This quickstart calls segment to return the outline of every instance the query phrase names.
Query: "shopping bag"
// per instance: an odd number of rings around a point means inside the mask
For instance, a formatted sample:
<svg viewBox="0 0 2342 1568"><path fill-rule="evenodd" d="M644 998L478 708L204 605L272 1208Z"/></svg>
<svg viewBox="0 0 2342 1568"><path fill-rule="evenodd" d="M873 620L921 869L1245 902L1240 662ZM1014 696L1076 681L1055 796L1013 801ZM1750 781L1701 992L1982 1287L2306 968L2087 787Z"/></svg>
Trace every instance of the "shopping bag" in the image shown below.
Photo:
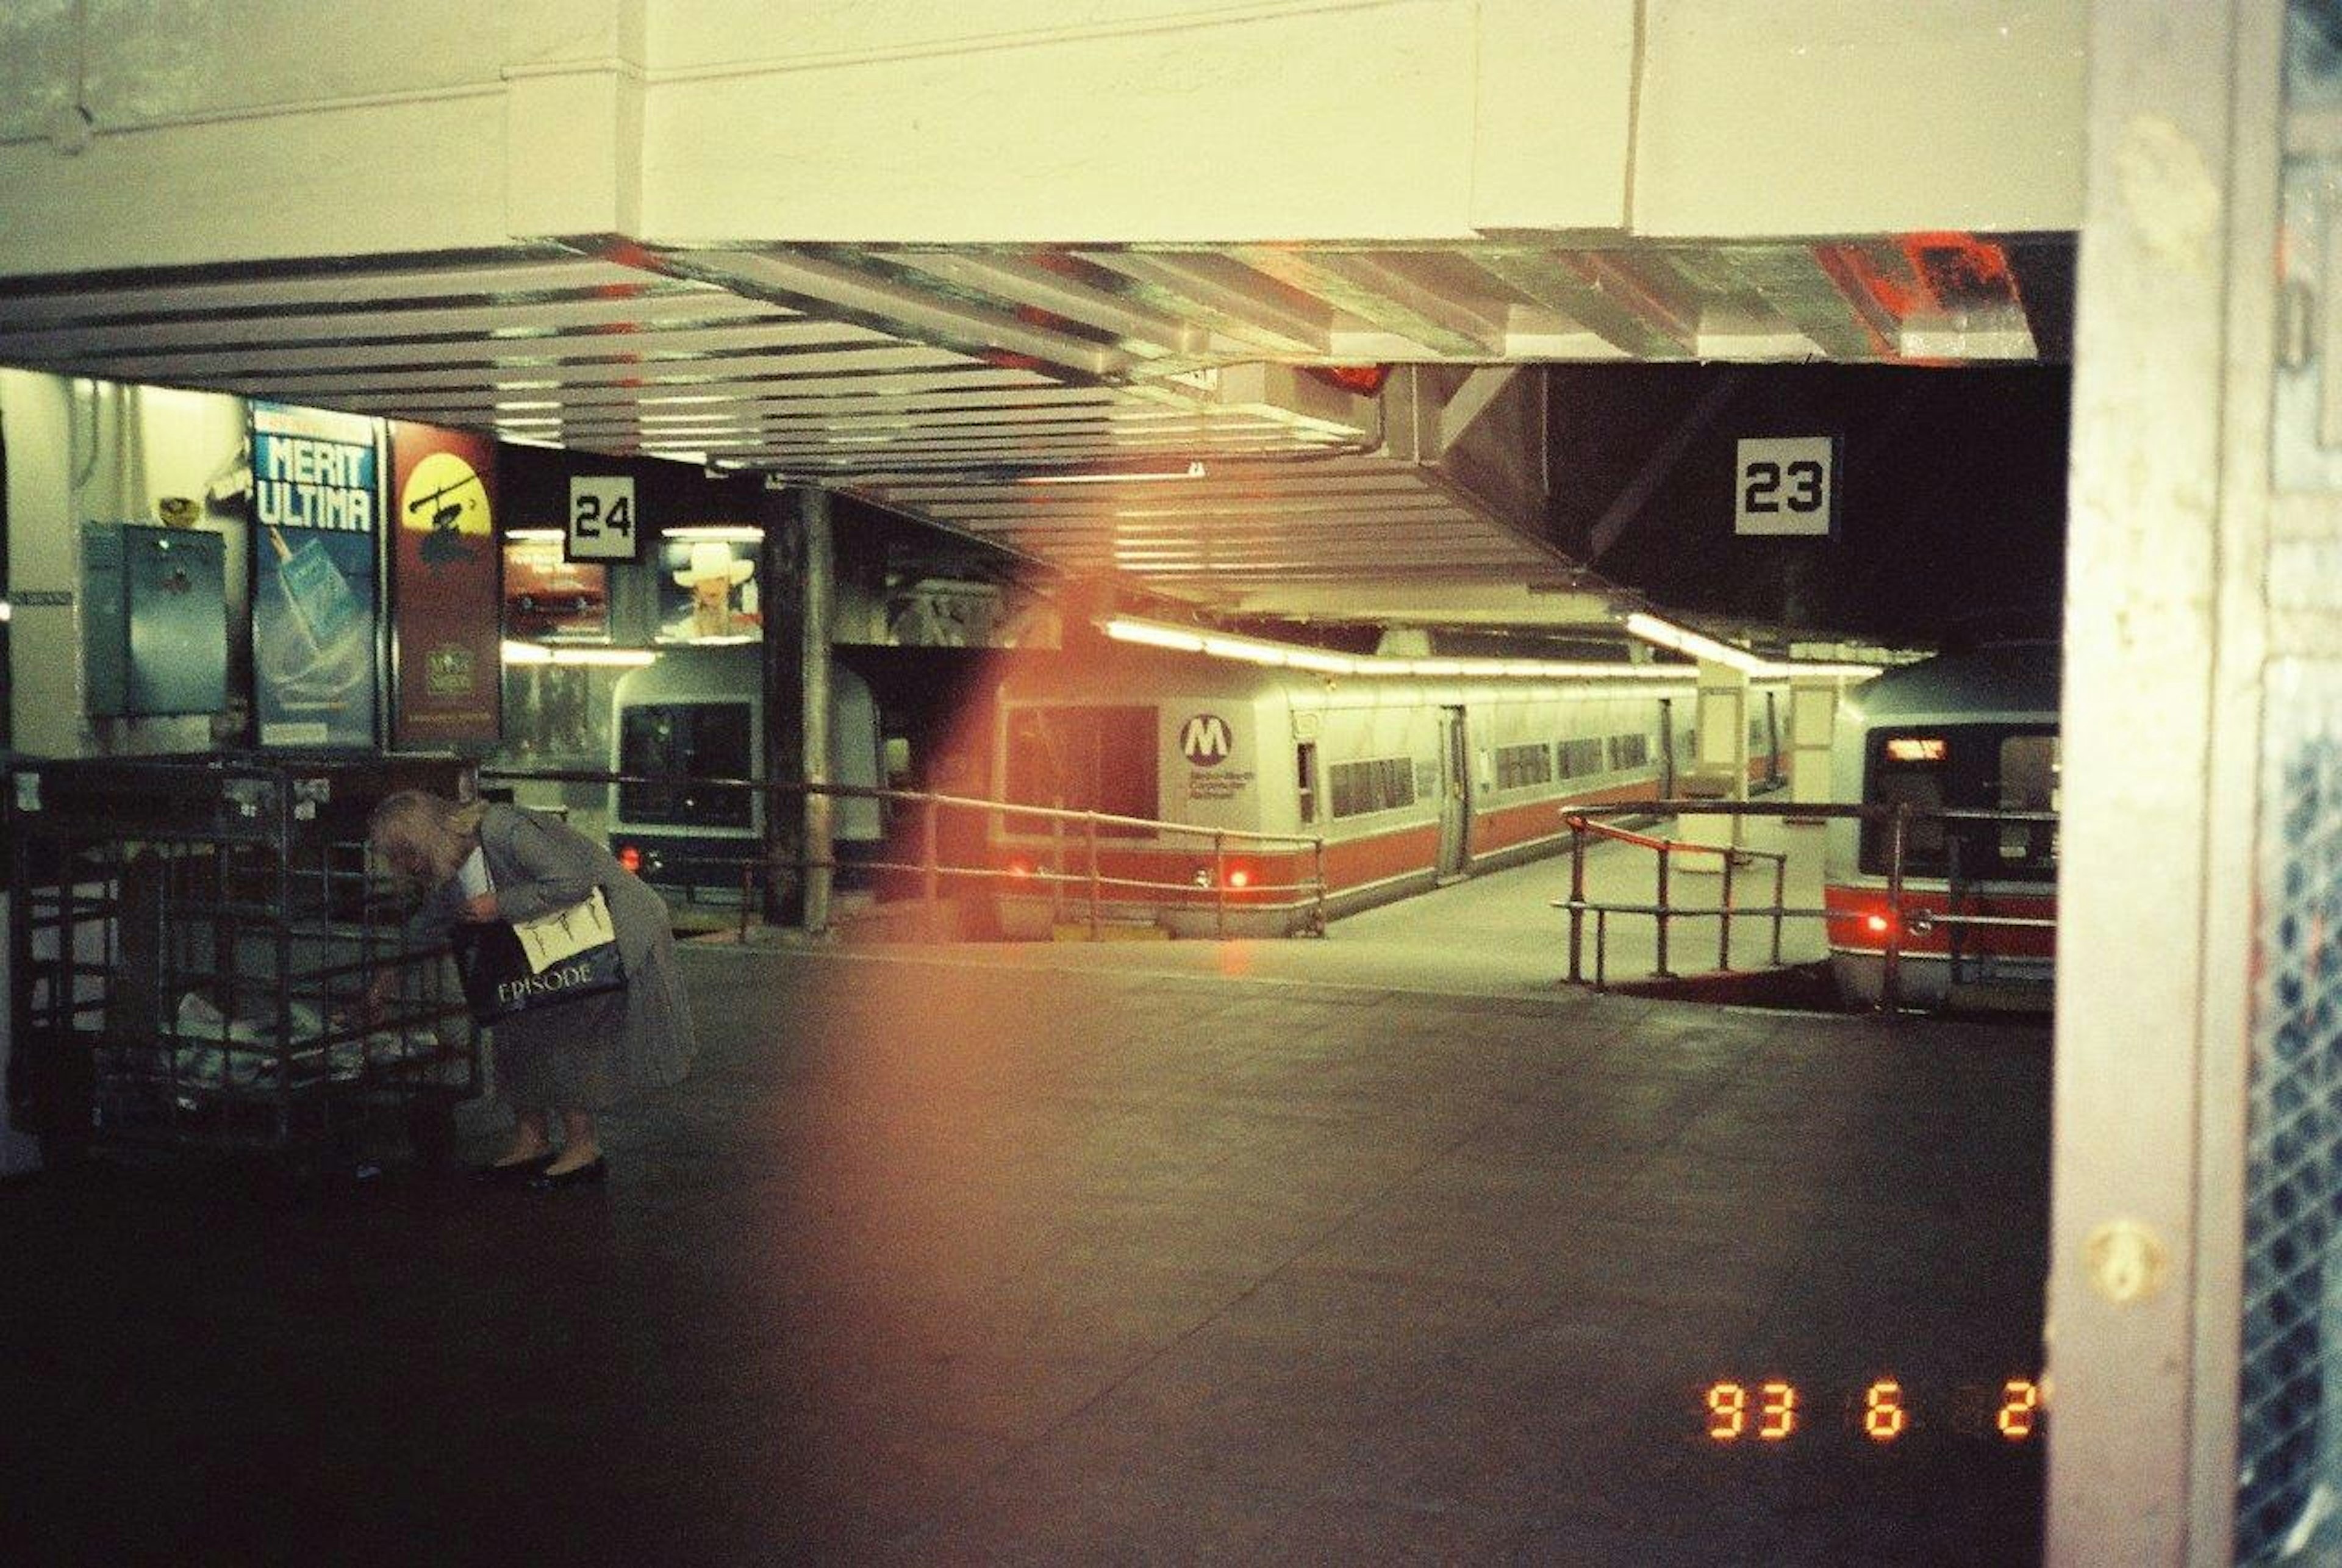
<svg viewBox="0 0 2342 1568"><path fill-rule="evenodd" d="M494 921L457 925L452 943L467 1004L475 1021L486 1025L501 1019L625 988L626 979L613 923L603 892L597 887L581 903L526 922Z"/></svg>

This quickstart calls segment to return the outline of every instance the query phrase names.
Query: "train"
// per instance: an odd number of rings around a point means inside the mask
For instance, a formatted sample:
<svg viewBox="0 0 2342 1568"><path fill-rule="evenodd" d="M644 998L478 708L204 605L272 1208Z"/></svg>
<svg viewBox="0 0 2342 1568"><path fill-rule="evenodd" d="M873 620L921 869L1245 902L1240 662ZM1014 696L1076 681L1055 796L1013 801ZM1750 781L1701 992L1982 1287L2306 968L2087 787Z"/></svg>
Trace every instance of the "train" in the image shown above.
<svg viewBox="0 0 2342 1568"><path fill-rule="evenodd" d="M1897 1001L1912 1006L2047 1009L2054 972L2054 928L1966 921L2055 921L2057 834L2055 822L1968 823L1914 820L1906 835L1899 922L1889 902L1890 823L1833 819L1827 832L1824 893L1831 969L1842 1001L1874 1007L1883 997L1888 937L1897 936ZM2059 809L2059 656L2057 643L2044 640L1991 644L1889 670L1856 688L1840 703L1833 739L1833 799L1927 812L1970 810L2053 813Z"/></svg>
<svg viewBox="0 0 2342 1568"><path fill-rule="evenodd" d="M623 865L651 884L715 899L740 893L743 863L755 858L764 839L767 797L754 790L700 782L709 780L762 780L766 777L762 650L751 644L667 648L652 664L629 671L615 684L612 698L611 770L623 778L673 778L673 783L616 783L608 787L608 846ZM832 781L871 787L881 782L877 708L868 684L849 668L832 667ZM883 837L881 805L873 798L838 798L832 819L839 859L865 864L879 854Z"/></svg>
<svg viewBox="0 0 2342 1568"><path fill-rule="evenodd" d="M1281 935L1466 874L1556 852L1569 842L1562 807L1653 800L1672 794L1693 754L1696 692L1690 666L1618 664L1520 679L1471 660L1411 662L1458 672L1326 675L1186 652L1111 644L1083 655L1009 659L948 735L886 736L868 684L843 663L833 665L833 780L865 785L930 775L912 751L926 746L982 755L974 775L951 790L1007 804L1166 824L1101 824L1094 868L1084 819L960 808L939 824L947 892L982 913L962 928L1035 939L1086 914L1094 884L1106 919L1156 924L1175 935ZM676 776L676 784L614 784L609 797L609 844L620 861L654 884L722 894L763 837L764 804L748 793L689 781L763 777L761 668L754 646L675 649L617 681L612 701L612 769L622 776ZM834 816L842 886L917 892L918 814L866 799L840 799ZM1750 785L1759 791L1785 784L1790 742L1786 682L1753 684L1747 712ZM876 862L899 868L857 879L855 868Z"/></svg>
<svg viewBox="0 0 2342 1568"><path fill-rule="evenodd" d="M1552 853L1569 842L1562 808L1669 796L1693 751L1696 692L1689 667L1642 665L1527 679L1497 674L1325 675L1202 654L1115 647L1105 656L1025 669L999 684L990 766L1000 801L1181 824L1181 834L1118 826L1099 831L1096 881L1110 914L1150 920L1177 935L1280 935L1465 874ZM989 855L1006 876L996 888L1000 931L1008 937L1038 937L1086 911L1093 875L1083 827L1001 812L991 818ZM1789 746L1785 682L1753 686L1748 712L1751 782L1761 789L1783 783ZM1314 895L1320 867L1312 837L1323 837L1323 904Z"/></svg>

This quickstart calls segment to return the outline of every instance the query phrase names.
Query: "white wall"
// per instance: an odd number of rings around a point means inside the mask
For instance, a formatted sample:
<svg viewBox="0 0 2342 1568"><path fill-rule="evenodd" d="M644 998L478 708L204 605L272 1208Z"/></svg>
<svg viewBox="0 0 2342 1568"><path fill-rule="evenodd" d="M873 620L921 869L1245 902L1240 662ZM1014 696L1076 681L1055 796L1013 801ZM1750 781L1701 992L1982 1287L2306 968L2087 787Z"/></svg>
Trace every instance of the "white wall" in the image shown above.
<svg viewBox="0 0 2342 1568"><path fill-rule="evenodd" d="M92 1L85 95L95 138L77 154L50 133L73 105L69 6L0 6L0 211L39 218L0 225L0 274L500 245L528 237L621 234L653 242L1438 240L1518 231L1713 236L2073 228L2079 217L2082 0L529 0L489 8L464 0Z"/></svg>
<svg viewBox="0 0 2342 1568"><path fill-rule="evenodd" d="M156 523L158 499L167 495L202 497L212 480L237 464L245 442L245 406L240 398L0 370L0 432L6 438L10 564L13 721L16 749L35 755L62 756L211 750L213 724L205 716L92 720L86 717L83 665L80 524L85 521ZM248 550L244 519L207 508L199 526L226 535L231 701L242 703L237 670L248 664ZM27 594L71 594L70 604L23 604Z"/></svg>

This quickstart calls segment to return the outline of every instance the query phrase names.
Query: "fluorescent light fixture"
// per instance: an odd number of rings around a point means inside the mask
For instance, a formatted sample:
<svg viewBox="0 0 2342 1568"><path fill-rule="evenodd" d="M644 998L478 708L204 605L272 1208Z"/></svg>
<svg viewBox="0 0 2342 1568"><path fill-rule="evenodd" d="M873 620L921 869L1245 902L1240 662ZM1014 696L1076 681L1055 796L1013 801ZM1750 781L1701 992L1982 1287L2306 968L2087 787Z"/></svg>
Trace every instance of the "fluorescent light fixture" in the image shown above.
<svg viewBox="0 0 2342 1568"><path fill-rule="evenodd" d="M664 538L676 540L694 540L746 543L759 542L763 537L763 532L752 525L696 525L670 528L664 531Z"/></svg>
<svg viewBox="0 0 2342 1568"><path fill-rule="evenodd" d="M1768 664L1766 674L1779 677L1810 676L1845 680L1867 680L1882 673L1884 666L1854 662L1803 662L1793 660Z"/></svg>
<svg viewBox="0 0 2342 1568"><path fill-rule="evenodd" d="M503 536L509 542L559 543L565 538L563 530L551 528L520 528L507 530Z"/></svg>
<svg viewBox="0 0 2342 1568"><path fill-rule="evenodd" d="M1183 469L1157 471L1109 471L1018 475L1015 482L1023 484L1058 484L1174 481L1201 479L1206 475L1202 461L1190 461Z"/></svg>
<svg viewBox="0 0 2342 1568"><path fill-rule="evenodd" d="M1356 655L1266 639L1197 630L1117 615L1102 622L1102 628L1112 640L1274 667L1283 667L1330 675L1412 675L1435 678L1536 679L1577 682L1660 681L1682 684L1695 677L1695 666L1678 663L1641 664L1492 658L1420 658Z"/></svg>
<svg viewBox="0 0 2342 1568"><path fill-rule="evenodd" d="M1186 652L1201 653L1205 647L1205 640L1201 635L1168 626L1118 618L1107 622L1105 629L1109 638L1119 641Z"/></svg>
<svg viewBox="0 0 2342 1568"><path fill-rule="evenodd" d="M555 646L506 640L502 644L502 658L506 664L629 667L642 667L656 662L658 656L656 651L598 646Z"/></svg>
<svg viewBox="0 0 2342 1568"><path fill-rule="evenodd" d="M1757 679L1777 680L1800 675L1850 680L1867 679L1880 674L1881 666L1855 662L1765 660L1744 647L1728 644L1646 613L1629 614L1625 625L1629 634L1696 659L1720 664Z"/></svg>

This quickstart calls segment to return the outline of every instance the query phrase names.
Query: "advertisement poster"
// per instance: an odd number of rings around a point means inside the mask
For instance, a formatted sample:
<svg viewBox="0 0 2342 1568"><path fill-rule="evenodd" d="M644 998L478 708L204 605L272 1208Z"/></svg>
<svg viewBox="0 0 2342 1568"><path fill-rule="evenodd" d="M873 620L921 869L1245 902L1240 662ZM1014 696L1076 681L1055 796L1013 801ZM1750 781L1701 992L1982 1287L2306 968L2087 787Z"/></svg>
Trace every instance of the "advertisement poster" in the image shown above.
<svg viewBox="0 0 2342 1568"><path fill-rule="evenodd" d="M506 634L518 640L606 640L610 631L606 566L565 560L562 536L556 533L540 538L506 535L504 549L504 611Z"/></svg>
<svg viewBox="0 0 2342 1568"><path fill-rule="evenodd" d="M392 731L394 744L436 746L475 742L492 744L500 738L501 694L499 554L494 531L495 445L483 436L401 421L390 426L394 495L392 566L395 687Z"/></svg>
<svg viewBox="0 0 2342 1568"><path fill-rule="evenodd" d="M662 538L656 578L659 596L658 642L687 643L742 641L758 637L762 624L756 571L760 535L752 528L680 531Z"/></svg>
<svg viewBox="0 0 2342 1568"><path fill-rule="evenodd" d="M376 532L381 504L378 423L369 418L256 401L250 404L254 521L252 594L255 720L263 746L372 747L376 736L378 577Z"/></svg>

